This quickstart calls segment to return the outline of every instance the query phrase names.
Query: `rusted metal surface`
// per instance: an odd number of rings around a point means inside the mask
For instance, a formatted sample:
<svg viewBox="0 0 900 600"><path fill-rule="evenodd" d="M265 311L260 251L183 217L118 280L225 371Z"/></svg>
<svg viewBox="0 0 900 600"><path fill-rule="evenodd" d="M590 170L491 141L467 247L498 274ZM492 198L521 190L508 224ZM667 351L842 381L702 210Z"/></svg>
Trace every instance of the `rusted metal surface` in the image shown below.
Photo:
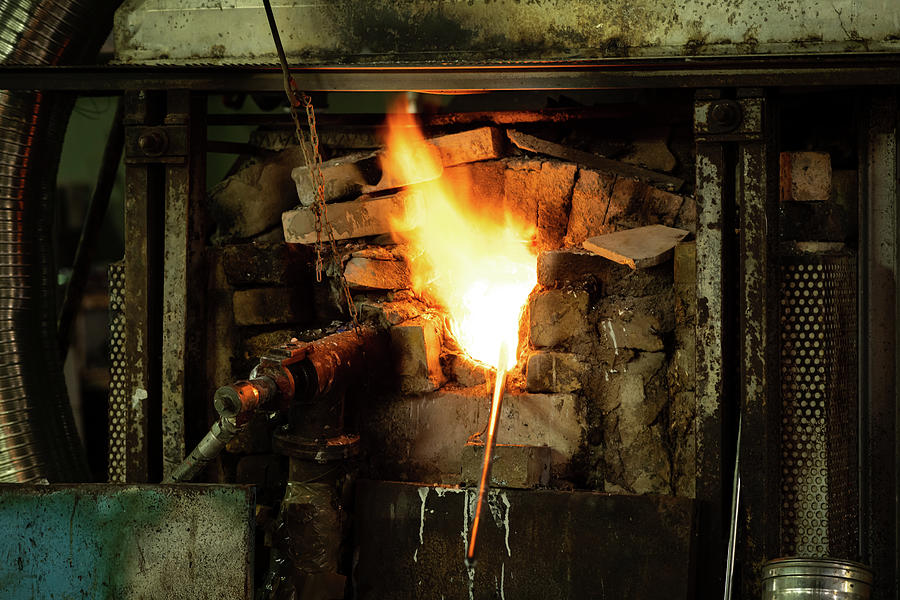
<svg viewBox="0 0 900 600"><path fill-rule="evenodd" d="M776 153L770 149L775 142L762 91L750 89L737 91L760 106L760 130L748 133L748 140L738 143L737 154L738 175L737 196L740 232L740 290L738 300L740 322L738 334L741 340L741 416L744 441L740 449L742 469L741 513L745 534L742 565L742 597L758 597L761 591L760 578L763 564L779 552L780 460L780 409L778 381L778 314L779 306L776 244L778 240L777 223L778 174Z"/></svg>
<svg viewBox="0 0 900 600"><path fill-rule="evenodd" d="M6 600L29 600L35 598L91 598L97 600L163 598L173 600L251 599L253 591L253 549L255 496L251 487L210 485L122 486L85 484L81 485L20 486L0 485L0 573L0 595Z"/></svg>
<svg viewBox="0 0 900 600"><path fill-rule="evenodd" d="M896 510L897 470L897 335L897 294L898 242L898 102L896 92L875 95L868 100L862 157L860 239L867 241L861 245L859 268L860 280L860 353L861 435L860 454L862 479L860 489L862 508L860 512L863 552L863 561L871 565L876 574L874 597L896 597L896 579L898 571L898 524Z"/></svg>
<svg viewBox="0 0 900 600"><path fill-rule="evenodd" d="M273 7L288 56L301 64L433 61L481 61L571 59L622 57L771 54L890 51L900 47L900 8L878 0L843 0L825 5L817 0L803 0L774 4L743 0L711 5L703 0L648 0L638 3L600 3L587 0L572 0L562 3L551 0L446 3L438 0L414 0L400 3L383 0L347 0L325 3L306 3L299 0L284 0ZM126 0L117 12L114 30L118 60L131 63L192 62L225 64L238 62L275 63L274 49L261 3L212 3L202 0Z"/></svg>
<svg viewBox="0 0 900 600"><path fill-rule="evenodd" d="M707 57L694 56L660 59L611 58L588 61L506 61L500 64L425 64L380 66L364 65L324 65L312 67L300 62L292 71L299 88L308 91L404 91L570 90L733 87L738 86L887 86L900 84L899 54L868 53L824 55ZM0 67L0 88L16 90L63 90L87 92L186 89L211 92L282 92L282 75L265 65L211 65L203 62L183 65L45 67ZM258 115L227 115L228 120L258 120Z"/></svg>
<svg viewBox="0 0 900 600"><path fill-rule="evenodd" d="M387 333L368 326L364 326L357 329L336 333L311 343L291 342L268 353L255 370L255 375L270 377L281 391L278 405L289 412L289 429L278 433L275 440L278 451L289 456L307 459L322 463L346 458L358 452L359 435L344 434L344 410L345 390L367 379L366 373L381 373L385 367L383 363L387 355Z"/></svg>
<svg viewBox="0 0 900 600"><path fill-rule="evenodd" d="M166 132L167 145L154 147L147 158L165 163L165 209L163 238L162 311L162 468L164 477L185 457L187 432L186 399L191 397L200 407L195 411L203 421L203 408L209 403L198 377L190 377L192 365L202 364L204 356L200 325L204 320L205 276L203 263L205 182L201 175L205 172L204 146L205 138L204 129L198 126L205 112L189 91L170 91L167 100L167 114L162 127L146 128L138 134L139 141L161 130Z"/></svg>
<svg viewBox="0 0 900 600"><path fill-rule="evenodd" d="M125 427L126 449L125 482L147 482L149 475L149 431L154 389L153 374L155 357L150 320L147 311L153 292L150 276L152 253L148 247L152 207L149 197L154 176L146 165L131 164L126 145L125 238L129 241L125 246L124 266L125 270L124 316L125 326L125 353L124 362L125 378L124 393L128 408ZM150 108L146 93L128 93L125 98L125 126L143 124L149 117Z"/></svg>
<svg viewBox="0 0 900 600"><path fill-rule="evenodd" d="M468 530L473 517L477 491L471 488L436 487L386 482L358 481L356 495L354 589L356 598L386 600L417 598L444 598L448 600L514 598L587 598L694 599L694 500L656 495L625 495L547 490L492 490L479 535L479 559L472 569L464 563Z"/></svg>
<svg viewBox="0 0 900 600"><path fill-rule="evenodd" d="M701 140L722 142L755 140L762 139L762 101L757 98L746 98L732 99L716 98L714 99L698 99L695 103L695 118L694 127L696 137Z"/></svg>
<svg viewBox="0 0 900 600"><path fill-rule="evenodd" d="M696 147L696 199L698 206L698 219L696 241L696 279L697 311L696 334L696 394L697 404L696 443L696 499L702 503L700 526L701 540L700 559L709 565L697 586L702 598L712 598L719 594L724 570L724 532L722 526L724 499L723 475L725 467L723 460L723 436L726 368L723 328L725 324L724 289L726 282L726 222L725 218L726 182L729 176L725 161L725 150L720 142L703 142L701 138ZM719 99L717 91L700 91L695 106L695 134L708 129L704 120L711 100Z"/></svg>
<svg viewBox="0 0 900 600"><path fill-rule="evenodd" d="M161 396L162 410L162 472L164 479L184 459L186 452L184 412L185 392L185 361L190 359L187 350L188 320L188 298L199 291L190 289L189 266L190 249L188 231L192 219L187 139L188 121L187 107L181 106L182 111L166 116L168 134L160 128L144 128L137 137L140 142L156 134L164 136L166 143L154 144L148 151L147 144L138 145L148 155L147 160L158 160L164 158L171 162L166 169L163 276L162 335L163 339ZM183 105L185 92L180 92L174 101ZM169 146L169 138L184 140L181 144Z"/></svg>

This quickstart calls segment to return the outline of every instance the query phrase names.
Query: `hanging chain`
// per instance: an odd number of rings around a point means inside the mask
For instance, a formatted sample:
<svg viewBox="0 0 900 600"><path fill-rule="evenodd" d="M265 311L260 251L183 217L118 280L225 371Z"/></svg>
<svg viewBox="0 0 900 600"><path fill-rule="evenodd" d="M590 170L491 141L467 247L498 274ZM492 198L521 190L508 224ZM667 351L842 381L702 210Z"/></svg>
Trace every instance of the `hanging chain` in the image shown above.
<svg viewBox="0 0 900 600"><path fill-rule="evenodd" d="M341 287L354 328L359 331L358 315L343 268L334 237L334 231L328 220L325 196L325 182L322 170L322 163L314 109L311 98L305 93L298 90L296 82L290 73L285 55L269 0L263 0L280 63L284 82L284 90L289 102L290 113L295 126L295 134L302 151L309 178L315 195L312 207L315 220L316 242L316 256L315 269L317 282L321 282L325 267L323 257L323 231L327 237L332 263L337 272ZM306 112L307 131L302 127L297 108L302 106Z"/></svg>

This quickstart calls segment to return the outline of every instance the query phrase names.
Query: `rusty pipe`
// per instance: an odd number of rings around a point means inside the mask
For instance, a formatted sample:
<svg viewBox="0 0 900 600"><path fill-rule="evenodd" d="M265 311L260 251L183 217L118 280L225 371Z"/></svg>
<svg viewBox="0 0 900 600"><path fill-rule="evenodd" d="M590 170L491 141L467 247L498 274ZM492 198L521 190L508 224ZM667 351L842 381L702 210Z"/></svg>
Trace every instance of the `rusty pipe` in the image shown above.
<svg viewBox="0 0 900 600"><path fill-rule="evenodd" d="M199 473L205 465L214 460L256 409L266 407L291 411L291 434L301 446L307 441L315 445L318 440L340 436L343 432L343 393L332 394L340 387L361 373L368 357L384 355L378 344L383 338L383 333L371 327L363 327L356 331L337 333L311 343L290 342L269 351L254 369L249 380L242 380L220 387L214 394L214 405L220 418L187 458L173 470L164 483L189 481Z"/></svg>
<svg viewBox="0 0 900 600"><path fill-rule="evenodd" d="M272 378L264 376L249 381L243 380L220 387L214 394L214 406L218 414L223 417L235 417L239 415L248 413L276 398L278 393L278 387Z"/></svg>

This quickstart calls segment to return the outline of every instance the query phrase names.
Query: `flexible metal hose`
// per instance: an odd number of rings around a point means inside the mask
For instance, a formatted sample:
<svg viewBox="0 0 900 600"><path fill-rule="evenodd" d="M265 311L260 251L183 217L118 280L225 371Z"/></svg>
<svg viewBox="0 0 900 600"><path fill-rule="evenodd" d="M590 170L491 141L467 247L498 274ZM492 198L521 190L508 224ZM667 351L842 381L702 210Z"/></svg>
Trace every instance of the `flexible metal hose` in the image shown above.
<svg viewBox="0 0 900 600"><path fill-rule="evenodd" d="M63 381L56 336L56 269L53 254L53 232L55 181L63 138L74 99L70 94L0 91L0 482L65 481L88 481L90 476L83 448L78 437ZM95 54L108 30L114 2L81 0L0 0L0 65L50 65L81 62L87 55Z"/></svg>

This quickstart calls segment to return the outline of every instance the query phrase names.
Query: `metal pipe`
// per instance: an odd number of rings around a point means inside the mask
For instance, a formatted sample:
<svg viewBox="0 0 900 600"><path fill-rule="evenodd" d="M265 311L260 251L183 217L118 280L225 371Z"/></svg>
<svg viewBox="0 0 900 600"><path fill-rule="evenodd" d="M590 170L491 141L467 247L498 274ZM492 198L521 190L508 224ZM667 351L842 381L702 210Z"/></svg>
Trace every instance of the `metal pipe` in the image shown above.
<svg viewBox="0 0 900 600"><path fill-rule="evenodd" d="M162 483L175 483L191 481L206 465L217 457L239 430L235 417L222 417L213 424L209 432L205 435L186 459L176 467Z"/></svg>
<svg viewBox="0 0 900 600"><path fill-rule="evenodd" d="M56 331L56 269L53 258L53 219L55 180L63 138L74 98L68 95L54 95L36 91L0 91L0 295L0 355L4 356L0 381L0 482L67 481L88 481L90 475L64 385ZM7 0L0 2L0 66L56 65L81 61L86 55L95 54L109 30L114 2L82 0Z"/></svg>
<svg viewBox="0 0 900 600"><path fill-rule="evenodd" d="M499 366L497 371L491 410L488 424L479 490L472 529L466 558L469 563L474 562L477 535L484 501L489 489L492 458L494 448L496 441L496 430L503 396L505 392L507 374L506 363L506 349L505 344L501 348Z"/></svg>
<svg viewBox="0 0 900 600"><path fill-rule="evenodd" d="M220 387L214 394L214 406L219 415L223 417L235 417L253 410L258 406L265 403L269 400L275 398L278 393L278 387L274 380L268 377L262 377L247 381L240 381Z"/></svg>

